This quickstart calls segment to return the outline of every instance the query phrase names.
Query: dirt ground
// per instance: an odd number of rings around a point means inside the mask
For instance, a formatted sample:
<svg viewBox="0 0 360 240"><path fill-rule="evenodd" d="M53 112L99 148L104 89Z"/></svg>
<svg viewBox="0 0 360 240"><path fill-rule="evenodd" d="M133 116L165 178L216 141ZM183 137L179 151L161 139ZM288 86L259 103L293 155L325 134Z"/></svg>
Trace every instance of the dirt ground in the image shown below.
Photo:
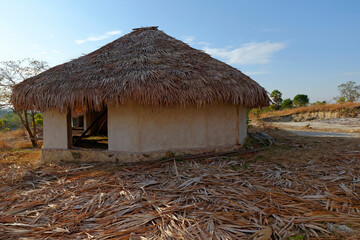
<svg viewBox="0 0 360 240"><path fill-rule="evenodd" d="M309 121L299 122L264 122L254 121L255 125L264 125L268 127L276 127L281 129L290 130L294 130L317 131L331 132L354 133L360 133L360 118L337 118L333 119L326 119Z"/></svg>
<svg viewBox="0 0 360 240"><path fill-rule="evenodd" d="M102 164L41 164L40 159L40 150L28 148L22 149L2 149L0 155L0 239L263 239L359 239L360 229L360 139L340 138L321 138L296 136L280 130L263 130L275 139L275 144L261 151L249 154L185 161L178 155L175 160L162 163L130 165ZM252 149L263 147L249 139L245 147Z"/></svg>

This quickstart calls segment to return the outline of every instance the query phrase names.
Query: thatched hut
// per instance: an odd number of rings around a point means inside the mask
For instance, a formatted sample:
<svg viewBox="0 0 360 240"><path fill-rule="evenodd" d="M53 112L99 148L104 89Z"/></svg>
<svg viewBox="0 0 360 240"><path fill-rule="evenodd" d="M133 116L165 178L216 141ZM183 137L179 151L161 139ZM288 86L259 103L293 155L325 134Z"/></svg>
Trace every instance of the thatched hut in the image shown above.
<svg viewBox="0 0 360 240"><path fill-rule="evenodd" d="M168 152L181 153L185 152L194 153L241 146L246 137L246 108L268 106L269 100L266 90L249 77L238 70L168 35L154 27L139 28L91 53L66 63L54 67L38 75L17 84L13 89L11 101L16 110L35 109L44 112L44 140L42 156L44 160L69 160L100 161L104 160L125 161L133 161L156 157ZM71 118L79 116L85 120L83 126L72 127ZM87 134L102 134L103 138L88 138ZM80 134L85 130L86 134Z"/></svg>

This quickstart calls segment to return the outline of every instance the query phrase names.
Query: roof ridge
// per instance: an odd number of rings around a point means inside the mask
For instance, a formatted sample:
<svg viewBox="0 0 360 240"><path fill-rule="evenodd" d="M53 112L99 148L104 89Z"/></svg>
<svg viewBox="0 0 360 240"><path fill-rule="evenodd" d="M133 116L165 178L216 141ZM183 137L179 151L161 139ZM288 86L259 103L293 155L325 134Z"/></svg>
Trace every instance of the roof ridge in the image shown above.
<svg viewBox="0 0 360 240"><path fill-rule="evenodd" d="M160 26L150 26L148 27L135 28L131 29L134 31L138 31L151 30L158 30L158 27Z"/></svg>

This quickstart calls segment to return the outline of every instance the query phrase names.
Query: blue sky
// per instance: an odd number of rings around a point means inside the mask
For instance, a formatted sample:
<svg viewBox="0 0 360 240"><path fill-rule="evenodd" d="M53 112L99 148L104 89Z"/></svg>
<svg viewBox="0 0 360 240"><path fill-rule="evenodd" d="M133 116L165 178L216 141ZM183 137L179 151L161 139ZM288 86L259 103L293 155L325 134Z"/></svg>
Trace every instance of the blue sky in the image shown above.
<svg viewBox="0 0 360 240"><path fill-rule="evenodd" d="M279 89L285 98L292 98L299 93L308 94L311 102L319 100L330 100L338 94L337 85L350 80L360 83L360 1L310 0L286 0L212 1L180 0L155 1L65 0L0 0L0 61L19 59L29 57L46 61L52 66L71 60L96 49L129 32L134 28L144 26L157 26L171 36L186 42L195 48L203 50L215 57L239 69L253 78L270 92L275 89Z"/></svg>

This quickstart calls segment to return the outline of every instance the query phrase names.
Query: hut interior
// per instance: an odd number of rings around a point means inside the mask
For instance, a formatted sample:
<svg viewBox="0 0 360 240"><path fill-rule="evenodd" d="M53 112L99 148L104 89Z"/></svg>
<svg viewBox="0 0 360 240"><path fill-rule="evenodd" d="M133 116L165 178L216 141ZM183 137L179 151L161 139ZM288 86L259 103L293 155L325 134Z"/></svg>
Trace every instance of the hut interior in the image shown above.
<svg viewBox="0 0 360 240"><path fill-rule="evenodd" d="M107 109L100 112L92 112L88 111L80 114L73 113L71 117L71 134L72 138L71 144L71 148L100 149L108 149L108 139L107 116Z"/></svg>

